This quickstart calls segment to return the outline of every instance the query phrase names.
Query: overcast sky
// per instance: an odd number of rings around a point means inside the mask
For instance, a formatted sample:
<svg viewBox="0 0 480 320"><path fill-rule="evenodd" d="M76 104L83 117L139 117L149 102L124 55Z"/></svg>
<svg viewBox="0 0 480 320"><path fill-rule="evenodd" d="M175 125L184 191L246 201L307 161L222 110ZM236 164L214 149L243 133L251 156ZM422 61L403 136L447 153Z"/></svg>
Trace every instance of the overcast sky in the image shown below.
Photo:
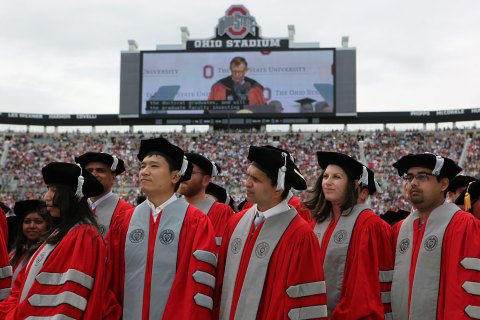
<svg viewBox="0 0 480 320"><path fill-rule="evenodd" d="M237 2L180 0L166 1L85 0L81 1L62 0L34 1L2 1L0 12L0 112L65 113L90 113L109 114L119 112L120 51L128 48L127 39L136 39L140 50L154 50L157 44L180 44L180 26L188 26L191 39L212 38L218 20L230 5L239 3L245 5L260 26L264 37L288 37L287 25L296 25L295 42L320 42L321 47L339 47L344 34L350 37L350 46L357 47L357 111L430 110L480 107L480 64L477 60L480 54L480 0L431 0L377 1L262 0Z"/></svg>

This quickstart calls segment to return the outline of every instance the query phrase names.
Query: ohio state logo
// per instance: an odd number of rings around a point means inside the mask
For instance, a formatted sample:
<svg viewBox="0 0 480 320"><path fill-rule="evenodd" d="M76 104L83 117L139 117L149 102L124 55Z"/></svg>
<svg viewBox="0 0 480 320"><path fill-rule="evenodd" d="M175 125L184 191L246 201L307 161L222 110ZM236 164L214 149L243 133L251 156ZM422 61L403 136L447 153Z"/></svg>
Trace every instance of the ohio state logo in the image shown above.
<svg viewBox="0 0 480 320"><path fill-rule="evenodd" d="M251 16L248 10L242 5L231 5L226 11L224 17L220 18L217 28L217 32L220 37L226 34L232 39L243 39L249 34L256 36L256 23L255 18Z"/></svg>

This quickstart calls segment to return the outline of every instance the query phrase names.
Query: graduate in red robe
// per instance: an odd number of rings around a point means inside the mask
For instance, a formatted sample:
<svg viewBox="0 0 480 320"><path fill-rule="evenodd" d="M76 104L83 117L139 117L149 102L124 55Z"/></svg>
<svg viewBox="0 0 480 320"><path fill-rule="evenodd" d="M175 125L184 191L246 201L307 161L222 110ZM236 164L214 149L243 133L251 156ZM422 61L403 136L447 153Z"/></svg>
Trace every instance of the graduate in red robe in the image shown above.
<svg viewBox="0 0 480 320"><path fill-rule="evenodd" d="M252 208L233 215L226 227L219 256L218 278L215 295L214 319L325 319L327 315L326 305L325 286L318 242L310 227L298 214L295 209L288 206L285 200L291 187L299 190L306 189L306 183L299 172L295 170L289 154L281 149L250 146L248 158L252 163L247 170L247 199L255 204Z"/></svg>
<svg viewBox="0 0 480 320"><path fill-rule="evenodd" d="M223 187L215 183L211 182L207 186L206 190L206 194L211 196L217 201L230 207L234 213L238 211L237 210L235 204L235 200L233 196L227 192L227 190Z"/></svg>
<svg viewBox="0 0 480 320"><path fill-rule="evenodd" d="M98 195L103 191L102 185L88 172L74 164L53 162L42 168L43 178L49 189L44 197L48 212L59 221L56 229L34 254L17 278L9 298L0 304L0 319L25 319L29 317L77 319L102 319L102 314L99 310L112 303L106 290L105 278L106 247L96 225L95 219L87 203L87 197ZM114 319L120 317L120 306L113 304L110 315Z"/></svg>
<svg viewBox="0 0 480 320"><path fill-rule="evenodd" d="M104 238L109 230L111 221L118 215L133 208L133 206L122 199L117 195L112 192L117 176L125 172L125 165L123 160L114 155L102 152L88 152L74 159L75 161L95 176L104 187L104 192L99 195L88 199L89 204L97 219L100 232Z"/></svg>
<svg viewBox="0 0 480 320"><path fill-rule="evenodd" d="M405 181L409 200L415 209L406 219L394 226L395 266L392 288L392 306L394 319L426 320L433 319L445 320L450 319L480 319L480 313L480 223L474 216L462 210L454 204L444 201L451 180L462 170L451 159L429 153L405 155L393 165Z"/></svg>
<svg viewBox="0 0 480 320"><path fill-rule="evenodd" d="M173 194L181 181L190 178L192 170L181 149L162 138L141 141L140 149L137 157L141 161L140 180L141 189L148 198L134 209L116 218L112 223L110 231L107 236L108 254L109 286L123 307L123 320L154 319L211 319L217 260L215 255L216 249L214 231L210 221L206 215L183 199L179 199Z"/></svg>
<svg viewBox="0 0 480 320"><path fill-rule="evenodd" d="M37 250L39 246L46 238L52 230L53 224L52 218L46 209L46 205L44 201L36 200L24 200L22 201L17 201L14 206L14 212L19 222L16 241L15 240L14 249L10 252L9 257L13 270L12 282L14 282L16 277L20 270L26 263L33 253Z"/></svg>
<svg viewBox="0 0 480 320"><path fill-rule="evenodd" d="M208 100L235 101L243 101L247 105L263 105L267 103L263 95L264 87L254 80L245 76L248 70L248 64L245 58L241 57L234 57L230 63L230 68L232 75L219 80L212 87L209 95Z"/></svg>
<svg viewBox="0 0 480 320"><path fill-rule="evenodd" d="M12 279L12 268L9 262L9 258L7 248L8 234L6 237L1 227L0 230L0 301L5 299L9 296L10 292L11 285ZM5 221L6 226L6 221L5 214L0 213Z"/></svg>
<svg viewBox="0 0 480 320"><path fill-rule="evenodd" d="M390 293L393 269L393 254L391 246L391 227L382 220L367 206L359 202L359 194L363 188L368 188L369 182L367 168L354 159L344 154L333 152L317 152L318 163L323 170L314 187L309 193L311 199L305 203L312 212L315 221L314 229L321 247L321 260L323 264L327 289L328 311L330 319L383 319L391 316Z"/></svg>
<svg viewBox="0 0 480 320"><path fill-rule="evenodd" d="M228 221L234 212L227 204L221 203L206 194L206 190L212 178L217 176L220 173L221 169L218 164L211 161L201 154L193 153L186 153L187 160L193 165L192 176L189 180L182 182L178 190L178 193L184 196L186 201L199 209L208 216L214 228L217 246L221 246L223 232Z"/></svg>

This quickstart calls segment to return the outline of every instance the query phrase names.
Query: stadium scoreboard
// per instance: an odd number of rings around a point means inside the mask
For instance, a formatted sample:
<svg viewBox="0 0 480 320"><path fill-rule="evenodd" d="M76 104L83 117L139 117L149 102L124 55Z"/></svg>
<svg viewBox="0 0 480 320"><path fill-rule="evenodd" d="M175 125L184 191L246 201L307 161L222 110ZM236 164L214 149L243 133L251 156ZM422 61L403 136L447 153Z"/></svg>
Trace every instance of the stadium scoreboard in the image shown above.
<svg viewBox="0 0 480 320"><path fill-rule="evenodd" d="M125 118L148 118L172 124L220 124L285 123L321 123L320 119L356 116L356 52L354 48L322 48L316 43L295 43L293 26L289 26L289 38L260 38L260 28L255 19L243 5L232 5L218 21L214 39L189 39L188 31L183 30L182 45L158 45L156 50L140 51L136 48L121 53L120 105L119 116ZM249 66L244 76L249 79L243 87L228 81L232 75L231 62L234 57L241 57ZM223 97L213 94L214 87L220 83L230 83L233 94ZM263 99L254 103L247 97L252 84L261 86Z"/></svg>

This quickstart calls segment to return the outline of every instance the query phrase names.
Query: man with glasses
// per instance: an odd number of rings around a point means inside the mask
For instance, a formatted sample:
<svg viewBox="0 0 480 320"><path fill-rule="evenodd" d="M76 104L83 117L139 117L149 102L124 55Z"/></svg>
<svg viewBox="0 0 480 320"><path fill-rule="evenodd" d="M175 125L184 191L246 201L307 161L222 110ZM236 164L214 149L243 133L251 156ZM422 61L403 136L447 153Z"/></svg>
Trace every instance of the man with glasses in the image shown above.
<svg viewBox="0 0 480 320"><path fill-rule="evenodd" d="M480 223L471 215L445 199L449 183L461 170L451 159L429 153L405 155L393 165L405 181L409 200L415 209L409 216L394 227L395 263L391 294L391 300L393 319L427 320L432 319L480 319Z"/></svg>
<svg viewBox="0 0 480 320"><path fill-rule="evenodd" d="M245 58L239 56L233 58L230 63L231 76L221 79L214 84L211 89L208 100L231 101L243 101L245 105L265 105L266 103L263 93L264 88L256 81L245 76L245 75L249 69L248 64Z"/></svg>

